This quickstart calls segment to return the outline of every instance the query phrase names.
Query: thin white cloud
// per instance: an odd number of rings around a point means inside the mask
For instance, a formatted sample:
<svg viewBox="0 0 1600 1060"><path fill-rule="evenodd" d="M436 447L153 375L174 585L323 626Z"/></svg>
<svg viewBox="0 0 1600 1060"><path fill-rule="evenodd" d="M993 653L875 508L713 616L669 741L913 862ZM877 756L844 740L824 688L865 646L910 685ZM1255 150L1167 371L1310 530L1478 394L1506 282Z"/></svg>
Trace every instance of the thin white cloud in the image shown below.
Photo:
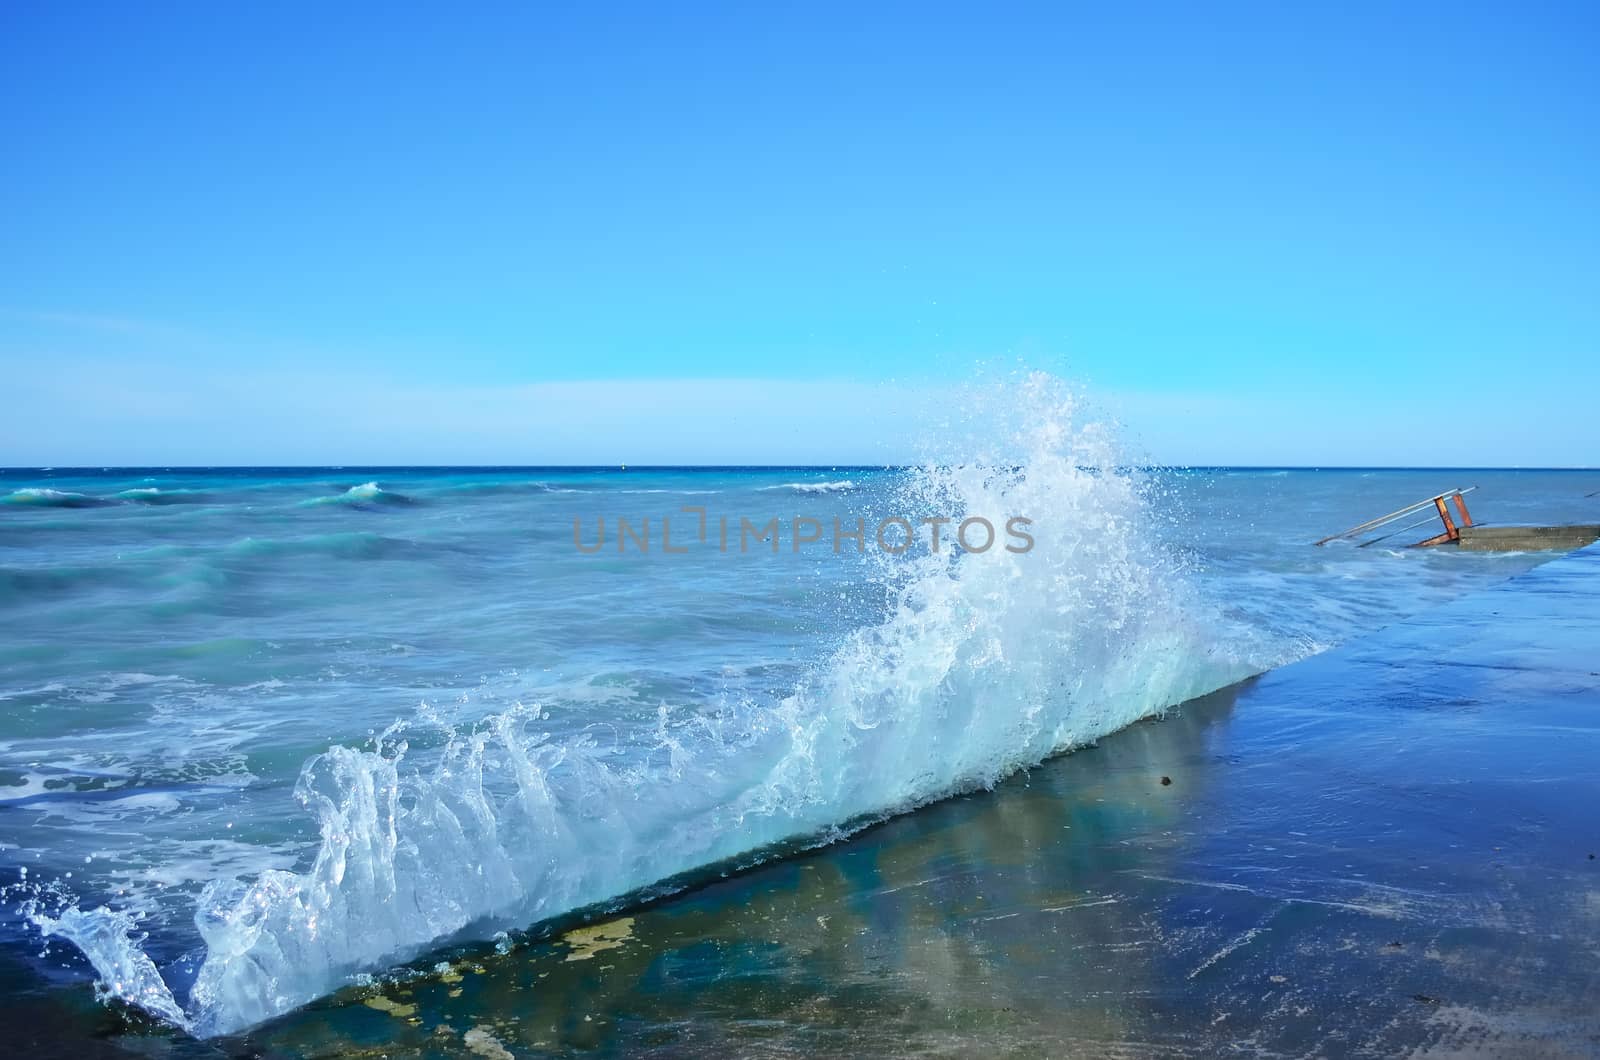
<svg viewBox="0 0 1600 1060"><path fill-rule="evenodd" d="M427 386L333 373L258 374L203 378L109 362L65 372L37 364L19 384L12 415L0 429L0 462L7 464L377 463L638 464L901 462L913 458L938 399L932 388L846 381L670 380L553 382L500 386Z"/></svg>
<svg viewBox="0 0 1600 1060"><path fill-rule="evenodd" d="M916 462L933 439L983 431L955 385L838 380L780 381L750 379L573 381L481 386L415 383L339 370L259 370L236 374L121 358L5 357L6 413L0 420L0 465L353 464L868 464ZM1510 389L1475 401L1431 393L1252 394L1115 391L1089 394L1099 416L1118 421L1128 460L1180 464L1592 466L1600 462L1600 417L1590 416L1582 391L1551 395Z"/></svg>

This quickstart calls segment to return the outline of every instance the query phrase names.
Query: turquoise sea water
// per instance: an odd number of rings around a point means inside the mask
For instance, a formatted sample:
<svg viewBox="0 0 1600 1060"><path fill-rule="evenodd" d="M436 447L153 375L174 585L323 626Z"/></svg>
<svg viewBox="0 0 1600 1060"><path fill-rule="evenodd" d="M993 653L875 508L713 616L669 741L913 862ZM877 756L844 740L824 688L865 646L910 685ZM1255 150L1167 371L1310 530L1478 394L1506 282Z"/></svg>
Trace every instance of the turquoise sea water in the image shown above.
<svg viewBox="0 0 1600 1060"><path fill-rule="evenodd" d="M46 975L103 988L199 1035L239 1030L454 939L488 938L735 858L841 834L862 823L995 780L1174 704L1526 570L1546 557L1395 548L1310 547L1310 541L1448 487L1478 485L1468 501L1480 522L1600 522L1600 472L1238 469L1128 470L1048 431L1015 461L921 468L687 469L406 468L5 470L0 477L0 878L9 888L4 945ZM1031 551L927 552L926 531L902 557L871 548L871 528L890 515L1030 519ZM738 550L737 524L780 519L780 547ZM867 522L869 548L833 550L833 519ZM652 527L651 550L616 547L617 518ZM794 518L817 520L821 541L793 547ZM578 549L592 544L599 519L613 531L597 554ZM719 518L734 522L733 547L718 548ZM678 553L662 551L661 521L669 516Z"/></svg>

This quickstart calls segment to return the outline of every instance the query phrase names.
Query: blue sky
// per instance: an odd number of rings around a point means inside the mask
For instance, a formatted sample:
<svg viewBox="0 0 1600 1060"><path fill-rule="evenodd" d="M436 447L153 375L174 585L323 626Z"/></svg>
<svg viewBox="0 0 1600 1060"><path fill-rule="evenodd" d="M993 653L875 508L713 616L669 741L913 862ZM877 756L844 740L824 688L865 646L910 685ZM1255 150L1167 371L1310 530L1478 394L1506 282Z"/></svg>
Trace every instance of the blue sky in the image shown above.
<svg viewBox="0 0 1600 1060"><path fill-rule="evenodd" d="M10 4L0 7L0 362L6 391L0 464L306 462L849 462L905 459L905 438L978 362L1025 362L1076 379L1126 423L1131 446L1156 459L1192 463L1600 464L1600 191L1600 9L1591 4L843 5L478 5L449 14L435 5Z"/></svg>

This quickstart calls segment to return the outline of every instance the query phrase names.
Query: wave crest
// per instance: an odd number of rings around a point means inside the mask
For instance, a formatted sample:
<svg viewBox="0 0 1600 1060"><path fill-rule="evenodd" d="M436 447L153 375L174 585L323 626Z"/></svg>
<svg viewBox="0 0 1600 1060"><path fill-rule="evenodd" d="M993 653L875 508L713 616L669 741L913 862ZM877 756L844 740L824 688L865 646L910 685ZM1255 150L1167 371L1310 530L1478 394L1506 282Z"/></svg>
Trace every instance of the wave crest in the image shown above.
<svg viewBox="0 0 1600 1060"><path fill-rule="evenodd" d="M114 502L80 493L46 488L27 487L14 490L4 498L4 503L22 506L58 508L89 508L106 506Z"/></svg>
<svg viewBox="0 0 1600 1060"><path fill-rule="evenodd" d="M398 492L384 489L374 480L348 488L340 494L318 498L304 503L309 506L342 505L360 508L378 508L388 506L409 506L417 503L414 498Z"/></svg>

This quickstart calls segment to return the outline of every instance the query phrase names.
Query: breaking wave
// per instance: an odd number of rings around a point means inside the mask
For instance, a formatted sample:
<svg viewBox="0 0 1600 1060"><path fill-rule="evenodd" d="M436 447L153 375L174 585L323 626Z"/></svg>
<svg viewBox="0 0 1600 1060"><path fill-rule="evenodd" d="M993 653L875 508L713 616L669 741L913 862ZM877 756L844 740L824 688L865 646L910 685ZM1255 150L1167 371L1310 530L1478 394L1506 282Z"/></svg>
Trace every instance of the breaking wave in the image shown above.
<svg viewBox="0 0 1600 1060"><path fill-rule="evenodd" d="M886 816L985 785L1262 668L1234 652L1220 616L1193 596L1178 564L1154 545L1144 481L1119 465L1107 434L1078 420L1076 400L1058 381L1035 374L1006 389L1008 429L984 428L1007 444L957 463L930 463L909 477L900 500L911 511L1029 516L1037 545L1028 553L909 553L877 560L884 617L849 633L786 696L661 707L656 722L604 744L591 735L557 740L544 730L545 706L527 705L455 728L424 710L361 749L336 745L303 765L295 795L320 828L320 845L305 871L266 871L247 883L220 879L204 888L194 919L206 951L183 1002L145 949L136 909L78 908L32 914L41 931L71 940L96 967L103 991L204 1037L243 1029L337 989L357 973L409 960L446 940L481 938L632 893L710 864L795 841L823 842Z"/></svg>
<svg viewBox="0 0 1600 1060"><path fill-rule="evenodd" d="M344 505L361 508L377 508L387 506L401 506L412 505L416 503L413 498L401 493L384 489L374 480L348 488L340 494L317 498L303 503L309 506L334 505Z"/></svg>

